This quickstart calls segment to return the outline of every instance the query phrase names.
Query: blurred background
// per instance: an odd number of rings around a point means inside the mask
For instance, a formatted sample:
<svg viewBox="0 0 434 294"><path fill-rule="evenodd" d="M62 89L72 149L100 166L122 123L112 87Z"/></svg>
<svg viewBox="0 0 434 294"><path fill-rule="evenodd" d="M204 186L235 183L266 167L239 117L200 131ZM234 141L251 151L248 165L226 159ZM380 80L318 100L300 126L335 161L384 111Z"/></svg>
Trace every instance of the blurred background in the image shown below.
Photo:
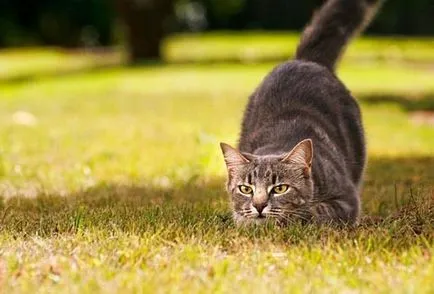
<svg viewBox="0 0 434 294"><path fill-rule="evenodd" d="M284 0L43 0L39 1L19 0L1 0L0 5L0 48L39 46L53 46L71 49L114 47L120 47L128 50L128 56L130 63L143 59L171 59L160 46L165 36L193 33L205 33L218 31L235 32L268 31L298 31L306 25L315 9L325 1L317 0L296 1ZM386 2L381 12L369 29L368 33L378 35L411 36L429 36L434 34L434 3L430 0L395 0Z"/></svg>
<svg viewBox="0 0 434 294"><path fill-rule="evenodd" d="M243 108L249 95L267 73L279 62L292 57L297 46L301 30L324 1L317 0L40 0L0 0L0 143L0 193L11 196L49 193L64 194L94 186L121 183L128 186L154 185L167 188L194 183L222 183L226 173L218 145L221 140L236 145ZM378 171L396 169L399 177L416 181L434 178L432 161L434 149L434 2L430 0L391 0L386 2L366 33L351 43L338 69L339 76L360 102L364 116L371 164ZM385 179L392 183L396 178Z"/></svg>

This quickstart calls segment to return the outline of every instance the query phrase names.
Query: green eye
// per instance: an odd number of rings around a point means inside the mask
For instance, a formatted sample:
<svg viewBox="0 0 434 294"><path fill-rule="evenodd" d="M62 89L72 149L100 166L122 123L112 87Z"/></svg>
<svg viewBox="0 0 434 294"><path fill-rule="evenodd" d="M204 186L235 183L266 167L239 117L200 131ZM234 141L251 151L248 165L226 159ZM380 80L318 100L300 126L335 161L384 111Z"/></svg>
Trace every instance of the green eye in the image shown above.
<svg viewBox="0 0 434 294"><path fill-rule="evenodd" d="M251 187L245 185L241 185L238 187L240 192L244 194L252 194L253 190Z"/></svg>
<svg viewBox="0 0 434 294"><path fill-rule="evenodd" d="M278 185L280 186L276 186L272 189L272 193L277 194L282 194L288 191L289 187L288 185Z"/></svg>

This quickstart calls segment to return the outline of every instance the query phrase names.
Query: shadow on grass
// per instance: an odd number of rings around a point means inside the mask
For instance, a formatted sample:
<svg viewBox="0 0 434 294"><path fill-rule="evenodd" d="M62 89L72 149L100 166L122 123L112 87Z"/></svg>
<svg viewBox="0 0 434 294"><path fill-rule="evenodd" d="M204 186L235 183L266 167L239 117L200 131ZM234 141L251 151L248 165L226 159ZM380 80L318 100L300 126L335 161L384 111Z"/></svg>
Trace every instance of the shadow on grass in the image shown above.
<svg viewBox="0 0 434 294"><path fill-rule="evenodd" d="M77 75L96 73L100 73L105 71L118 70L128 68L153 67L158 67L168 64L164 62L156 60L149 60L132 64L122 61L112 60L112 57L108 56L106 61L99 61L95 60L95 62L78 67L51 68L31 73L26 73L0 77L0 85L4 84L17 85L32 82L36 80L44 80L57 79L65 77L71 77ZM99 57L100 59L104 57Z"/></svg>
<svg viewBox="0 0 434 294"><path fill-rule="evenodd" d="M43 70L33 73L20 74L1 77L0 75L0 85L18 85L32 82L38 80L50 80L76 76L77 75L81 75L95 73L102 73L105 71L140 68L156 68L171 65L193 65L198 67L203 66L209 66L215 64L222 64L221 61L208 60L195 62L187 61L172 62L168 63L163 61L150 60L133 64L117 62L119 63L105 63L92 65L88 65L78 68L67 68ZM230 60L223 62L226 63L240 64L242 62L233 62Z"/></svg>
<svg viewBox="0 0 434 294"><path fill-rule="evenodd" d="M372 104L372 105L384 103L393 103L398 104L407 111L416 111L421 110L430 111L434 111L434 93L424 93L418 95L408 96L402 95L380 94L361 95L357 97L363 102L367 104Z"/></svg>
<svg viewBox="0 0 434 294"><path fill-rule="evenodd" d="M0 201L0 230L4 233L20 236L31 236L36 235L48 237L60 234L73 234L88 230L99 230L108 232L119 231L135 234L166 232L165 238L174 238L180 234L202 236L210 234L219 235L236 231L235 227L231 219L227 197L224 191L224 178L217 178L210 182L182 185L166 189L146 186L122 185L106 183L67 196L43 194L35 198L25 198L17 197ZM364 230L380 230L387 233L392 226L401 233L405 226L406 234L410 231L414 234L433 238L434 208L434 157L428 158L398 158L394 159L378 158L371 159L364 188L363 197L365 216L363 217L359 229ZM256 233L250 233L250 237L254 238ZM311 238L319 235L313 232ZM303 229L298 234L303 237ZM288 229L294 234L293 229Z"/></svg>
<svg viewBox="0 0 434 294"><path fill-rule="evenodd" d="M86 74L91 73L96 73L105 71L121 69L126 67L125 65L117 64L104 64L102 65L87 66L84 68L64 69L52 70L41 71L37 73L25 74L14 75L0 78L0 85L4 84L7 85L18 85L32 82L38 80L54 79L58 79L64 77L70 77L76 75Z"/></svg>

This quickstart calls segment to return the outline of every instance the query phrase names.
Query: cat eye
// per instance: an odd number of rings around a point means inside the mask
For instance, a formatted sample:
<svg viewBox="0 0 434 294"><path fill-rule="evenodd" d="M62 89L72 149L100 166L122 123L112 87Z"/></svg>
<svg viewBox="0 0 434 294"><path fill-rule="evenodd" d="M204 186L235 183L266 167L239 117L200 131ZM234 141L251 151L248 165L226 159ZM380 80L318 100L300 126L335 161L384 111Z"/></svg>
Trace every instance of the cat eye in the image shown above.
<svg viewBox="0 0 434 294"><path fill-rule="evenodd" d="M243 194L251 194L253 193L253 189L249 186L244 185L240 185L239 187L238 185L239 191Z"/></svg>
<svg viewBox="0 0 434 294"><path fill-rule="evenodd" d="M282 194L288 191L290 187L288 186L290 185L286 185L282 184L283 185L279 185L274 187L273 188L271 192L274 194Z"/></svg>

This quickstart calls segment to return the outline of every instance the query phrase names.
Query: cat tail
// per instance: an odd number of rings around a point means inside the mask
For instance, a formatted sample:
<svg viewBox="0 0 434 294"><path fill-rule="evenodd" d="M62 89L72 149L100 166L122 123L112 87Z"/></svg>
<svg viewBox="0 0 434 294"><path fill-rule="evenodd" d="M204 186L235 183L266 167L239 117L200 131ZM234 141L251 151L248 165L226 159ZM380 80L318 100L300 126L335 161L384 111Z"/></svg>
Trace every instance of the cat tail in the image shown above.
<svg viewBox="0 0 434 294"><path fill-rule="evenodd" d="M346 46L354 35L360 32L368 25L383 1L381 0L328 0L315 14L310 24L305 29L301 37L301 40L296 52L296 59L310 61L320 64L328 68L329 70L334 71L335 66Z"/></svg>

